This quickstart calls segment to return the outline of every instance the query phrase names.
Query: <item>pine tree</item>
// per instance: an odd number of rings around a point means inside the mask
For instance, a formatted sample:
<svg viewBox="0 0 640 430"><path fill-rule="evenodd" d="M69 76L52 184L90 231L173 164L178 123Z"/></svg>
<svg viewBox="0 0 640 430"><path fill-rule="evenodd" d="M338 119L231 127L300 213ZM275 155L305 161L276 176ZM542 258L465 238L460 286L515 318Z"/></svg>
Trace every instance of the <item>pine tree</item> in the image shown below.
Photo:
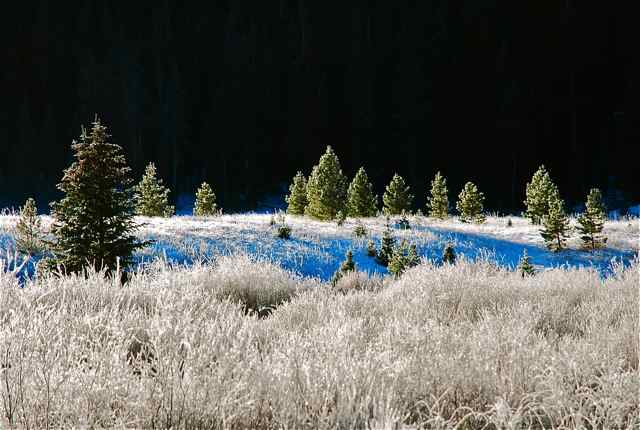
<svg viewBox="0 0 640 430"><path fill-rule="evenodd" d="M347 180L342 172L338 158L329 145L326 151L321 157L318 165L314 166L307 185L307 194L308 204L305 209L305 214L321 220L330 220L335 219L338 211L346 209L347 184Z"/></svg>
<svg viewBox="0 0 640 430"><path fill-rule="evenodd" d="M403 178L398 174L394 174L393 178L387 187L383 196L384 212L387 215L398 215L405 211L410 211L414 196L410 192L410 187L405 182Z"/></svg>
<svg viewBox="0 0 640 430"><path fill-rule="evenodd" d="M398 222L398 227L401 229L406 230L411 229L411 226L406 214L407 213L403 211L402 215L399 221Z"/></svg>
<svg viewBox="0 0 640 430"><path fill-rule="evenodd" d="M155 164L150 162L147 167L140 183L135 187L136 195L136 213L139 215L153 217L159 216L162 217L169 217L174 214L175 208L169 204L168 197L170 190L162 185L162 179L158 179Z"/></svg>
<svg viewBox="0 0 640 430"><path fill-rule="evenodd" d="M436 218L443 219L447 218L449 211L448 192L446 184L446 179L438 171L431 183L431 195L428 199L429 216Z"/></svg>
<svg viewBox="0 0 640 430"><path fill-rule="evenodd" d="M385 230L383 233L382 241L380 250L377 255L377 259L378 263L384 266L387 266L394 253L395 241L391 233L391 229L389 224L389 220L387 217L387 222Z"/></svg>
<svg viewBox="0 0 640 430"><path fill-rule="evenodd" d="M377 255L377 249L374 241L370 239L367 245L367 255L370 257L376 257Z"/></svg>
<svg viewBox="0 0 640 430"><path fill-rule="evenodd" d="M605 246L607 239L601 233L603 229L606 218L606 208L602 200L602 194L598 188L591 189L587 199L585 212L578 217L578 230L584 243L584 246L593 250Z"/></svg>
<svg viewBox="0 0 640 430"><path fill-rule="evenodd" d="M452 243L448 243L444 250L442 259L443 263L451 264L455 264L456 260L456 256L454 248Z"/></svg>
<svg viewBox="0 0 640 430"><path fill-rule="evenodd" d="M361 166L348 188L348 203L347 205L348 215L352 217L369 217L376 216L377 212L377 207L378 197L373 192L373 187L369 180L364 168Z"/></svg>
<svg viewBox="0 0 640 430"><path fill-rule="evenodd" d="M531 276L535 274L535 270L528 255L526 248L520 261L518 266L518 270L523 278L526 276Z"/></svg>
<svg viewBox="0 0 640 430"><path fill-rule="evenodd" d="M417 247L415 244L411 244L409 250L407 258L407 267L411 268L416 266L421 263L420 262L420 256L419 256L417 251Z"/></svg>
<svg viewBox="0 0 640 430"><path fill-rule="evenodd" d="M409 250L406 240L403 240L399 246L395 248L393 254L390 259L388 265L388 269L390 273L394 275L395 278L399 278L406 269L408 265L408 254Z"/></svg>
<svg viewBox="0 0 640 430"><path fill-rule="evenodd" d="M463 222L472 222L481 223L485 222L486 218L483 212L484 197L483 193L479 191L476 185L471 182L467 182L459 195L459 199L456 205L457 210L460 212L460 220Z"/></svg>
<svg viewBox="0 0 640 430"><path fill-rule="evenodd" d="M527 209L524 216L530 219L532 223L536 225L540 224L544 216L548 214L549 210L549 200L552 195L558 191L549 174L542 164L534 174L530 183L527 183L526 190L526 197L525 204Z"/></svg>
<svg viewBox="0 0 640 430"><path fill-rule="evenodd" d="M294 215L302 215L305 213L305 209L308 203L307 196L307 181L304 175L300 170L294 177L289 189L291 193L286 197L286 201L288 204L287 213Z"/></svg>
<svg viewBox="0 0 640 430"><path fill-rule="evenodd" d="M564 203L556 190L549 198L549 209L548 214L543 217L543 229L540 230L541 235L545 241L548 248L554 252L558 252L566 247L566 239L568 235L567 231L569 226L569 221L564 210Z"/></svg>
<svg viewBox="0 0 640 430"><path fill-rule="evenodd" d="M139 242L133 234L137 227L134 221L134 209L129 188L131 184L130 169L127 165L123 149L118 145L109 143L106 127L96 118L89 135L84 128L79 141L71 144L77 159L65 172L58 189L65 193L65 197L58 202L52 203L52 213L54 220L51 231L57 241L51 245L55 258L50 261L49 268L59 266L69 273L81 272L87 263L97 269L105 268L109 271L114 270L119 264L122 269L132 264L132 252L145 246L149 242Z"/></svg>
<svg viewBox="0 0 640 430"><path fill-rule="evenodd" d="M365 226L363 225L361 221L358 221L356 226L354 229L354 235L359 238L361 237L365 237L367 234L367 230Z"/></svg>
<svg viewBox="0 0 640 430"><path fill-rule="evenodd" d="M216 196L214 192L208 183L203 182L199 188L196 193L196 199L194 208L193 212L195 216L212 216L217 214Z"/></svg>
<svg viewBox="0 0 640 430"><path fill-rule="evenodd" d="M41 224L41 220L37 213L36 201L32 198L28 198L23 206L20 210L20 217L15 229L15 241L18 252L30 255L36 255L41 253L45 249L44 238L44 233Z"/></svg>
<svg viewBox="0 0 640 430"><path fill-rule="evenodd" d="M348 273L356 270L356 266L353 260L353 253L350 249L346 254L346 259L335 273L332 279L332 284L335 286L338 280Z"/></svg>

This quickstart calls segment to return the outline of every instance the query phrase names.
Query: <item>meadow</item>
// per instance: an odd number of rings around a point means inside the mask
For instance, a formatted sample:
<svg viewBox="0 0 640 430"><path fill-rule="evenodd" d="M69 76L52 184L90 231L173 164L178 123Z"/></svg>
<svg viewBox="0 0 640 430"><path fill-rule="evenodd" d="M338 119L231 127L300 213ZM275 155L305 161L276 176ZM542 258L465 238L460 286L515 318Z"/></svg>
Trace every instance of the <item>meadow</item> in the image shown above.
<svg viewBox="0 0 640 430"><path fill-rule="evenodd" d="M496 429L589 428L628 429L640 427L638 356L640 263L637 258L638 220L607 222L610 248L594 253L574 249L555 255L543 249L526 221L514 217L510 228L505 218L490 218L485 226L467 226L452 220L438 223L411 217L411 230L394 229L394 235L417 243L424 261L395 280L363 252L367 239L353 238L354 219L340 226L287 216L293 239L286 241L275 238L269 215L248 214L206 218L142 218L141 236L158 240L154 246L137 256L141 263L125 285L96 273L82 276L18 278L21 261L9 251L0 258L0 427L39 428L423 428ZM349 249L354 249L358 271L345 276L333 287L327 280ZM537 265L537 275L524 278L513 268L525 247ZM440 264L442 245L454 240L459 257L456 265ZM371 237L378 239L384 228L384 218L363 220ZM3 246L10 249L12 216L0 217ZM131 349L136 343L144 352L132 358Z"/></svg>

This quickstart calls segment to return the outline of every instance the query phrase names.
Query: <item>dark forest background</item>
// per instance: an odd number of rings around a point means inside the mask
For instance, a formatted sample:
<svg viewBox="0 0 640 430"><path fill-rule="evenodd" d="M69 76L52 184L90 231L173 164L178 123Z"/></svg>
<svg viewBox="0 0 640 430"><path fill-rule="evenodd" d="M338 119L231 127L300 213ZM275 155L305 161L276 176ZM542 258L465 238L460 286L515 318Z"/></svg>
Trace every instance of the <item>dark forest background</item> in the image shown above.
<svg viewBox="0 0 640 430"><path fill-rule="evenodd" d="M0 12L0 205L21 204L27 196L36 196L41 205L57 197L55 186L71 159L71 142L97 113L110 128L113 142L124 146L137 181L150 160L176 195L193 192L202 180L211 182L225 210L254 209L264 195L282 192L298 169L308 173L328 144L334 147L349 177L363 164L380 194L396 170L407 179L416 195L416 208L423 206L428 183L438 169L448 178L451 200L467 180L474 180L485 193L489 210L520 210L525 184L539 164L545 163L570 205L583 201L589 188L596 185L607 191L611 205L640 199L637 183L639 128L637 105L640 98L636 18L617 2L561 1L325 1L291 0L183 2L162 0L118 1L15 1Z"/></svg>

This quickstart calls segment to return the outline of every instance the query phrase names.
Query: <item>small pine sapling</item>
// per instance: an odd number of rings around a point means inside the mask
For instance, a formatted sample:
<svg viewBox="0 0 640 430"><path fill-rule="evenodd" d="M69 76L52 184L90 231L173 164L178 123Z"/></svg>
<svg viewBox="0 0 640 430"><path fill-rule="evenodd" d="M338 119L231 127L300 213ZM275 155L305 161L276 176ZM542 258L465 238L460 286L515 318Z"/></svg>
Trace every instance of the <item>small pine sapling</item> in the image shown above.
<svg viewBox="0 0 640 430"><path fill-rule="evenodd" d="M286 218L283 212L279 212L276 217L277 221L279 225L278 226L276 236L281 239L285 239L286 240L290 238L291 234L291 227L286 224Z"/></svg>
<svg viewBox="0 0 640 430"><path fill-rule="evenodd" d="M389 224L389 220L387 217L387 222L385 230L383 233L382 241L380 250L377 254L377 262L383 266L387 266L394 253L395 240L391 232L391 228Z"/></svg>
<svg viewBox="0 0 640 430"><path fill-rule="evenodd" d="M332 284L334 287L342 277L348 273L356 270L356 266L353 260L353 254L352 250L349 250L346 255L346 260L342 263L340 267L335 273L332 279Z"/></svg>
<svg viewBox="0 0 640 430"><path fill-rule="evenodd" d="M507 222L507 227L512 227L513 225L512 219L510 217Z"/></svg>
<svg viewBox="0 0 640 430"><path fill-rule="evenodd" d="M168 197L170 190L162 184L162 179L157 178L157 172L154 163L148 163L141 181L135 188L136 196L136 213L139 215L153 217L169 217L173 215L175 211L174 206L169 205Z"/></svg>
<svg viewBox="0 0 640 430"><path fill-rule="evenodd" d="M203 182L199 188L196 193L196 199L194 208L193 213L196 216L212 216L217 214L216 196L211 187L207 182Z"/></svg>
<svg viewBox="0 0 640 430"><path fill-rule="evenodd" d="M359 238L364 237L367 235L367 230L365 226L363 225L361 221L358 221L355 228L354 229L354 233L355 237Z"/></svg>
<svg viewBox="0 0 640 430"><path fill-rule="evenodd" d="M370 239L367 245L367 255L370 257L376 257L377 255L377 249L374 241Z"/></svg>
<svg viewBox="0 0 640 430"><path fill-rule="evenodd" d="M403 211L402 214L402 216L398 223L398 226L399 228L404 230L411 229L411 227L405 211Z"/></svg>
<svg viewBox="0 0 640 430"><path fill-rule="evenodd" d="M568 237L569 221L564 210L564 203L557 192L554 192L549 199L549 213L543 217L543 228L539 231L549 249L553 252L558 252L562 250L566 247L566 240Z"/></svg>
<svg viewBox="0 0 640 430"><path fill-rule="evenodd" d="M395 248L393 253L388 264L388 269L391 274L393 274L396 279L399 278L406 269L408 265L408 254L409 250L406 240L403 240L400 245Z"/></svg>
<svg viewBox="0 0 640 430"><path fill-rule="evenodd" d="M534 267L531 263L531 259L528 255L526 248L521 259L518 266L518 270L522 277L528 276L532 276L536 273Z"/></svg>
<svg viewBox="0 0 640 430"><path fill-rule="evenodd" d="M288 204L287 213L295 215L303 215L308 202L307 197L307 182L306 178L302 172L298 171L294 177L289 189L290 193L285 199Z"/></svg>
<svg viewBox="0 0 640 430"><path fill-rule="evenodd" d="M485 215L483 214L484 194L478 190L477 186L471 182L467 182L458 197L458 201L456 207L460 214L460 220L463 222L474 222L480 224L486 221Z"/></svg>
<svg viewBox="0 0 640 430"><path fill-rule="evenodd" d="M450 264L455 264L456 260L456 256L453 244L452 243L448 243L444 250L442 259L443 263Z"/></svg>
<svg viewBox="0 0 640 430"><path fill-rule="evenodd" d="M291 229L288 225L284 224L282 224L278 226L277 233L277 237L281 239L286 239L284 240L290 239L291 233Z"/></svg>
<svg viewBox="0 0 640 430"><path fill-rule="evenodd" d="M443 220L447 218L449 213L449 209L448 192L446 183L446 179L442 176L440 172L437 172L431 183L431 194L428 199L429 216Z"/></svg>
<svg viewBox="0 0 640 430"><path fill-rule="evenodd" d="M344 211L340 210L339 210L336 215L336 222L338 226L343 226L346 220L346 215Z"/></svg>
<svg viewBox="0 0 640 430"><path fill-rule="evenodd" d="M602 194L598 188L591 189L587 199L585 212L578 217L579 226L577 228L580 234L585 247L593 250L606 246L607 238L601 234L603 229L606 218L606 208L602 200Z"/></svg>
<svg viewBox="0 0 640 430"><path fill-rule="evenodd" d="M32 256L40 254L45 250L44 233L41 224L41 218L38 216L36 203L33 198L28 198L23 206L20 210L20 217L15 228L15 238L16 248L18 252Z"/></svg>
<svg viewBox="0 0 640 430"><path fill-rule="evenodd" d="M419 265L421 260L419 255L418 254L417 248L416 244L411 244L409 248L409 251L407 257L407 267L410 268Z"/></svg>

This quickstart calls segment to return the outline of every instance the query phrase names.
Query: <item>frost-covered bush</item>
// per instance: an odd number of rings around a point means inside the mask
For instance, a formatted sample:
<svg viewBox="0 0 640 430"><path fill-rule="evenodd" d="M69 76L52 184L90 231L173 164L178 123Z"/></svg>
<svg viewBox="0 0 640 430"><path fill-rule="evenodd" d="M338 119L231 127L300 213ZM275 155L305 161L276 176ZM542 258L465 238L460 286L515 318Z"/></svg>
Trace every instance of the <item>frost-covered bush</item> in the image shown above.
<svg viewBox="0 0 640 430"><path fill-rule="evenodd" d="M215 282L215 295L220 298L227 298L233 302L241 303L247 311L257 311L264 307L276 307L295 296L299 290L298 286L299 280L290 273L279 267L267 262L253 262L249 257L235 258L226 257L219 260L213 275Z"/></svg>

